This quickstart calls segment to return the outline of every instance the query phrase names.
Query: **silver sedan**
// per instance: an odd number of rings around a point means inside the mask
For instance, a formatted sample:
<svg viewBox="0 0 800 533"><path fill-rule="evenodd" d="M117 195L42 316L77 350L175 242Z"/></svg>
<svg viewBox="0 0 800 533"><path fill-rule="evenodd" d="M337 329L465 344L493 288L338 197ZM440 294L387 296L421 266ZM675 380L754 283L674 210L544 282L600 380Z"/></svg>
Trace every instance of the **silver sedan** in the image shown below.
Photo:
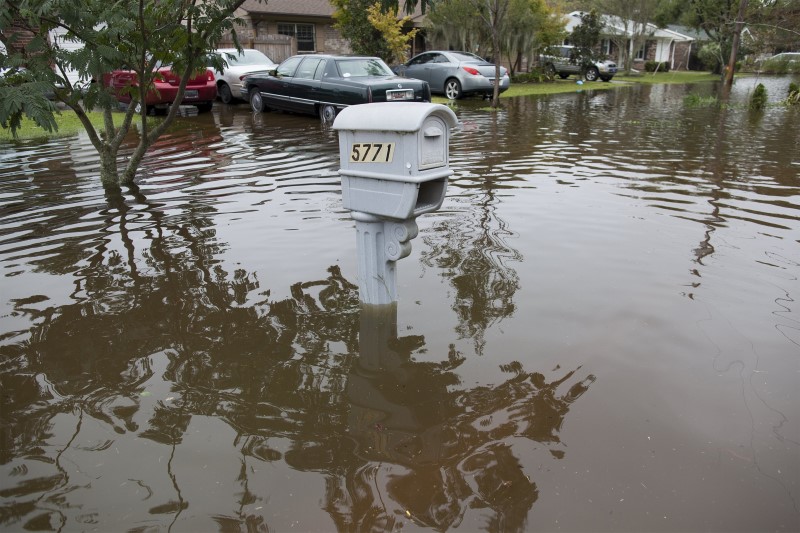
<svg viewBox="0 0 800 533"><path fill-rule="evenodd" d="M466 95L479 94L485 96L491 96L493 92L495 74L495 65L469 52L453 51L428 51L415 56L406 63L398 66L393 69L397 74L405 77L423 80L428 82L432 93L444 94L448 99L457 99ZM511 84L507 71L504 67L500 67L500 92L507 90Z"/></svg>

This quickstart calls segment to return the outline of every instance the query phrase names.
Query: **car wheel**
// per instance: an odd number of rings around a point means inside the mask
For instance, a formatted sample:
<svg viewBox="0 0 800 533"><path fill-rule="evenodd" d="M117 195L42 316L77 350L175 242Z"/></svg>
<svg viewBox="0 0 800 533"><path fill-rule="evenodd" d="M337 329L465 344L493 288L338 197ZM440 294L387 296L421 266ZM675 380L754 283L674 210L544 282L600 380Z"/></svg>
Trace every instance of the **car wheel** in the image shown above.
<svg viewBox="0 0 800 533"><path fill-rule="evenodd" d="M249 95L250 105L253 112L263 112L265 109L262 97L259 90L256 88L250 89Z"/></svg>
<svg viewBox="0 0 800 533"><path fill-rule="evenodd" d="M446 81L444 91L447 98L452 100L459 99L462 95L462 91L460 82L456 79L452 78Z"/></svg>
<svg viewBox="0 0 800 533"><path fill-rule="evenodd" d="M221 100L224 104L231 104L234 100L234 98L229 85L227 83L221 82L218 88L218 93Z"/></svg>
<svg viewBox="0 0 800 533"><path fill-rule="evenodd" d="M336 117L337 113L336 108L332 105L327 104L325 105L321 105L319 111L320 118L323 123L332 123Z"/></svg>
<svg viewBox="0 0 800 533"><path fill-rule="evenodd" d="M552 63L546 65L545 70L546 74L551 77L555 77L557 73L555 67Z"/></svg>
<svg viewBox="0 0 800 533"><path fill-rule="evenodd" d="M595 67L589 67L586 71L585 75L585 79L588 81L595 81L597 80L599 76L599 72L597 68Z"/></svg>
<svg viewBox="0 0 800 533"><path fill-rule="evenodd" d="M569 74L563 73L559 73L559 77L562 79L567 79L569 76Z"/></svg>
<svg viewBox="0 0 800 533"><path fill-rule="evenodd" d="M203 113L210 112L213 106L213 102L207 102L203 103L197 104L198 113Z"/></svg>

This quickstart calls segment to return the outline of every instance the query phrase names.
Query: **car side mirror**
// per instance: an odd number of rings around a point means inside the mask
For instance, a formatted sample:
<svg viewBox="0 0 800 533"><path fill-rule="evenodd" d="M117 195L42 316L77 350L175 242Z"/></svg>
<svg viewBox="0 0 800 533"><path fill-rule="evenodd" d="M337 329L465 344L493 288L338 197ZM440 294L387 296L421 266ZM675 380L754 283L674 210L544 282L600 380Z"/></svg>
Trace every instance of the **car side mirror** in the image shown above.
<svg viewBox="0 0 800 533"><path fill-rule="evenodd" d="M278 71L277 66L276 68L272 68L267 71L268 74L273 77L279 77L278 75Z"/></svg>

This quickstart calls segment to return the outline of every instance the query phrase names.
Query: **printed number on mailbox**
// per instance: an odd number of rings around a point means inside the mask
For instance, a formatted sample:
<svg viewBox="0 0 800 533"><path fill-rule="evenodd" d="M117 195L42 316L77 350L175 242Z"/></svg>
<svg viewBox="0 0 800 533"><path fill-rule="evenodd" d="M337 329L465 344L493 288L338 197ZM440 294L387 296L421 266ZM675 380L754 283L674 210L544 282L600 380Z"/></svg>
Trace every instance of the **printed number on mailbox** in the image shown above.
<svg viewBox="0 0 800 533"><path fill-rule="evenodd" d="M395 143L353 143L350 155L350 162L357 163L391 163L393 158Z"/></svg>

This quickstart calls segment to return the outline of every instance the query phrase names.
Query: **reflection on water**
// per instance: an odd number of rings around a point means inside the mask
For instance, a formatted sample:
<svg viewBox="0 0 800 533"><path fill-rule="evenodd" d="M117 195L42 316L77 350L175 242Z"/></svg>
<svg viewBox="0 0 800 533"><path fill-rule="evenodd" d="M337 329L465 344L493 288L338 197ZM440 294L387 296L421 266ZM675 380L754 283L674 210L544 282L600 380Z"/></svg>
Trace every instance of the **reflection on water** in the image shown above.
<svg viewBox="0 0 800 533"><path fill-rule="evenodd" d="M480 101L462 101L456 109L464 128L451 139L454 174L442 211L421 217L412 255L398 264L400 302L385 309L359 305L355 277L355 229L340 203L336 133L305 116L248 113L245 106L221 106L209 115L187 117L155 146L135 187L103 191L90 145L85 138L0 146L0 265L2 269L0 523L7 530L391 530L407 528L485 530L796 530L800 521L800 326L795 307L800 269L800 132L798 110L774 106L755 114L742 105L721 109L688 107L684 95L711 93L712 85L647 87L511 100L496 114L480 110ZM756 80L738 80L733 102L745 102ZM772 77L767 88L774 103L789 80Z"/></svg>

